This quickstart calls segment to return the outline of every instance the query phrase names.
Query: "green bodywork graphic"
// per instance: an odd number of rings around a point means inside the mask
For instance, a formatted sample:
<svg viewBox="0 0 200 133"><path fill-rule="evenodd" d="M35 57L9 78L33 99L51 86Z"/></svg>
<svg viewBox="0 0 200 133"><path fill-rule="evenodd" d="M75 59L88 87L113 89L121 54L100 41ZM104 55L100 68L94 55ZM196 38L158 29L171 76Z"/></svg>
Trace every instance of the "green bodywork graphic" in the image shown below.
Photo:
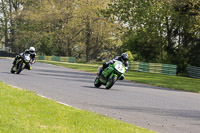
<svg viewBox="0 0 200 133"><path fill-rule="evenodd" d="M109 66L104 70L100 76L95 79L94 85L97 87L101 86L101 84L105 85L107 89L109 89L113 86L116 81L122 77L123 73L125 73L125 67L123 63L119 61L116 60L115 59L113 64L109 64Z"/></svg>

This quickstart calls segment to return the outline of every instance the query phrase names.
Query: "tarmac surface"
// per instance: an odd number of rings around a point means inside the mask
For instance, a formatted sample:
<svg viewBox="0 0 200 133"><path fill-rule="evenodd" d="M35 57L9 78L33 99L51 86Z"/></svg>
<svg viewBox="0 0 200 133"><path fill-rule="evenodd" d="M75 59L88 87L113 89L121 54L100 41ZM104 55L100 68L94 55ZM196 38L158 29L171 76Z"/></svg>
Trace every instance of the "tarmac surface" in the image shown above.
<svg viewBox="0 0 200 133"><path fill-rule="evenodd" d="M96 75L91 73L76 70L62 67L55 66L37 62L32 67L32 71L26 70L22 71L19 75L10 73L10 69L12 65L12 60L8 59L0 59L0 81L24 89L36 92L38 94L80 109L87 110L94 112L136 125L145 128L162 133L200 133L200 94L180 91L157 87L126 81L118 81L110 90L106 90L104 86L96 89L93 84Z"/></svg>

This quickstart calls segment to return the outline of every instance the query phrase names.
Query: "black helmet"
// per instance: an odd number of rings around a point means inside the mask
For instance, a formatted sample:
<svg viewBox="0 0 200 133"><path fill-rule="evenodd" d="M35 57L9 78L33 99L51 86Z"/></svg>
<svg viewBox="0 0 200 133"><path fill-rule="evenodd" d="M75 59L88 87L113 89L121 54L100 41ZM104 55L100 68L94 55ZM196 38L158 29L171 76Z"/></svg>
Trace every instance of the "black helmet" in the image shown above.
<svg viewBox="0 0 200 133"><path fill-rule="evenodd" d="M124 62L128 61L128 54L124 53L122 53L121 56L122 61Z"/></svg>

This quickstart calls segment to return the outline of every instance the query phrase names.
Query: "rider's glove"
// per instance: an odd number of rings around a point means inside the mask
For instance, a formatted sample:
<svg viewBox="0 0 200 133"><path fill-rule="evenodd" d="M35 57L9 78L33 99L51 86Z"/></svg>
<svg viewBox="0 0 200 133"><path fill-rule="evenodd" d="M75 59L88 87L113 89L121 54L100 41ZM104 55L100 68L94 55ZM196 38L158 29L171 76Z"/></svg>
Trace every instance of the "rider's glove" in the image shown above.
<svg viewBox="0 0 200 133"><path fill-rule="evenodd" d="M114 64L116 62L114 60L110 60L109 63L110 64Z"/></svg>
<svg viewBox="0 0 200 133"><path fill-rule="evenodd" d="M125 67L125 74L127 72L128 68L129 67Z"/></svg>
<svg viewBox="0 0 200 133"><path fill-rule="evenodd" d="M31 63L31 65L35 63L37 61L33 60Z"/></svg>

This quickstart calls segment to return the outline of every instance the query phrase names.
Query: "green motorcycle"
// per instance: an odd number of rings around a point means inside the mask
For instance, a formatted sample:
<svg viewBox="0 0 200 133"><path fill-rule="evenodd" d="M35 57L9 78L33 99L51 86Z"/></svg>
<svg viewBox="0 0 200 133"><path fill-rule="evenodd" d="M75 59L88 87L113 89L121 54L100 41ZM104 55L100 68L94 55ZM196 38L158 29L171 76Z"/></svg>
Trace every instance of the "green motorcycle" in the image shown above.
<svg viewBox="0 0 200 133"><path fill-rule="evenodd" d="M115 62L113 64L109 64L109 65L99 76L99 73L101 69L101 67L98 68L97 75L98 75L95 80L94 82L94 86L98 88L99 87L102 85L105 85L106 89L110 89L115 83L116 81L120 79L125 72L126 70L124 64L120 61L116 60L112 60Z"/></svg>

